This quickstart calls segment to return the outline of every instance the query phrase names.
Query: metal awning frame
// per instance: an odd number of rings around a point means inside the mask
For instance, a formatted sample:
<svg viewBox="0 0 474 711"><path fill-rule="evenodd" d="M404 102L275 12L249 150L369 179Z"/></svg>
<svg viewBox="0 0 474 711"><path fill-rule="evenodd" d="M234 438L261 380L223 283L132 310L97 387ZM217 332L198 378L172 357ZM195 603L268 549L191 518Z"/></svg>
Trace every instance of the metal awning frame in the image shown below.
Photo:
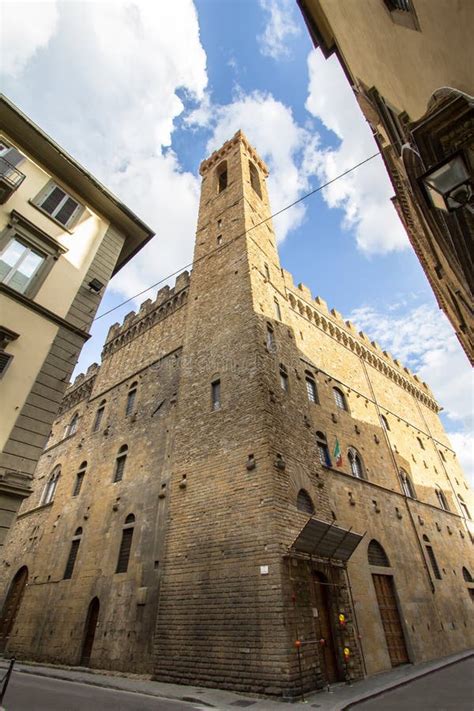
<svg viewBox="0 0 474 711"><path fill-rule="evenodd" d="M310 516L288 549L288 556L293 557L299 557L313 559L320 559L321 561L339 565L345 567L348 561L366 534L352 534L360 538L355 544L350 554L347 558L341 558L335 557L350 534L353 533L352 526L348 529L343 529L335 525L335 520L329 524L312 516ZM312 519L327 526L315 542L310 551L298 549L295 545L304 531ZM335 526L339 531L344 531L343 537L336 541L335 545L329 553L324 555L317 551L318 549L333 529Z"/></svg>

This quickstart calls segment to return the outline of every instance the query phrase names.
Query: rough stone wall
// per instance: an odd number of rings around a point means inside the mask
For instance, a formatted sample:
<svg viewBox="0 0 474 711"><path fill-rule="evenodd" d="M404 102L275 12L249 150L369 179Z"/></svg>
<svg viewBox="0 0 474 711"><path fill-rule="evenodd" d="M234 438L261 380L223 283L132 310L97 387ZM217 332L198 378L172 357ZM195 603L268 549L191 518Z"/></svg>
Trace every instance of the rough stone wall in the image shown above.
<svg viewBox="0 0 474 711"><path fill-rule="evenodd" d="M34 492L23 508L10 537L2 570L2 587L6 588L21 564L28 566L29 578L21 609L9 640L8 651L24 658L79 664L88 605L95 596L99 598L100 612L91 661L92 666L139 672L151 672L152 630L155 622L168 500L169 457L173 446L173 430L181 364L181 348L186 308L182 277L178 291L181 299L155 320L154 313L174 295L167 290L160 294L154 305L148 304L148 323L138 332L128 333L131 317L110 335L119 331L125 340L113 348L107 348L101 368L91 367L85 377L80 375L66 394L61 414L55 423L49 445L38 464ZM130 561L126 573L115 573L123 526L129 513L134 513L135 521ZM83 532L71 580L63 579L73 535L80 526ZM61 474L52 504L41 505L45 485L56 466L61 466ZM114 467L119 448L125 444L129 447L122 481L114 482ZM126 417L127 396L131 382L137 382L137 393L133 411ZM84 461L88 464L79 495L73 496L77 472ZM105 410L99 429L92 431L97 409L105 399ZM64 437L72 418L78 412L79 420L76 432Z"/></svg>
<svg viewBox="0 0 474 711"><path fill-rule="evenodd" d="M337 637L337 656L342 677L357 678L391 668L372 578L373 573L393 575L410 661L417 662L469 646L470 584L463 579L462 565L472 572L471 538L458 496L474 511L468 487L437 416L438 407L428 386L353 327L280 268L265 182L266 168L240 133L202 165L203 183L192 278L182 275L173 290L166 289L109 330L100 368L92 367L67 393L49 445L41 459L35 491L13 529L1 574L5 587L22 564L30 568L29 584L7 649L21 656L78 663L88 603L97 594L102 608L91 662L95 666L154 673L160 679L286 696L323 686L326 675L318 642L311 585L313 570L329 575L328 561L288 558L289 549L309 516L295 506L301 488L311 497L318 518L366 535L348 564L349 577L336 565L333 574L340 594L331 600L332 623L343 610L348 626ZM132 511L137 519L128 573L114 574L123 522ZM84 529L73 579L62 580L71 539L78 525ZM391 566L382 570L369 567L366 548L373 538L385 548ZM53 504L40 507L41 492L56 463L63 471ZM124 481L112 483L114 459L123 443L129 446ZM352 445L362 457L365 479L352 477L346 453ZM316 450L316 431L326 434L333 466L323 466ZM78 466L86 459L89 464L80 497L71 497ZM125 417L126 396L132 383L138 383L136 415ZM429 537L443 579L435 580L422 535ZM398 469L410 475L418 499L404 497ZM305 377L312 374L317 388L317 403L308 400ZM226 159L229 184L219 194L217 174ZM80 414L78 432L64 439L65 429L76 412ZM252 186L249 159L259 171L261 198ZM219 407L213 410L210 383L220 379ZM96 411L106 401L100 432L91 432ZM348 410L336 407L333 387L343 391ZM336 468L333 454L336 438L342 450L343 466ZM442 511L434 486L441 488L451 511ZM287 368L288 390L281 388L280 364ZM301 680L295 641L302 640ZM346 669L341 656L343 645L352 652ZM273 328L273 344L268 342L268 327ZM356 606L352 610L349 582ZM381 427L381 414L390 428Z"/></svg>

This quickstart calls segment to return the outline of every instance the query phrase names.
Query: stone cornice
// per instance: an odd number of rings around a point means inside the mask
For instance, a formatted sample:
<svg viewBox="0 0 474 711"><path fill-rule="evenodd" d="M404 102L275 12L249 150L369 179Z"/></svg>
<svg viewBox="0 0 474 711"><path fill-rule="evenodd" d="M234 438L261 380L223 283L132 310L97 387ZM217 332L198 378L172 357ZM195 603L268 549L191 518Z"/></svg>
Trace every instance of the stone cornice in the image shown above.
<svg viewBox="0 0 474 711"><path fill-rule="evenodd" d="M266 178L268 176L269 172L268 168L264 162L250 143L243 132L240 130L235 133L233 137L224 143L220 149L213 152L210 157L203 161L200 166L199 171L201 176L205 174L209 169L216 165L222 160L224 160L226 156L235 145L240 142L244 145L252 160L259 168Z"/></svg>

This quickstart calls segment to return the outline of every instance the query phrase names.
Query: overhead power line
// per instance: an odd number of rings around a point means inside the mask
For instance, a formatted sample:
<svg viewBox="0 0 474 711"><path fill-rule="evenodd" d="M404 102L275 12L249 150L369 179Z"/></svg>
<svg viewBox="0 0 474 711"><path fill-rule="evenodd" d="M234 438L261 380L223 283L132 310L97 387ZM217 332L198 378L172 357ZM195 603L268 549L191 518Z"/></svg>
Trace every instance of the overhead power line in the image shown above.
<svg viewBox="0 0 474 711"><path fill-rule="evenodd" d="M191 268L200 261L207 258L212 254L220 251L226 248L235 241L239 239L258 227L262 225L288 210L342 178L354 171L379 155L381 154L377 152L363 160L332 179L305 194L299 198L248 229L231 240L189 263L164 277L155 283L149 286L115 306L97 316L93 321L94 322L106 316L125 305L181 273L187 269Z"/></svg>

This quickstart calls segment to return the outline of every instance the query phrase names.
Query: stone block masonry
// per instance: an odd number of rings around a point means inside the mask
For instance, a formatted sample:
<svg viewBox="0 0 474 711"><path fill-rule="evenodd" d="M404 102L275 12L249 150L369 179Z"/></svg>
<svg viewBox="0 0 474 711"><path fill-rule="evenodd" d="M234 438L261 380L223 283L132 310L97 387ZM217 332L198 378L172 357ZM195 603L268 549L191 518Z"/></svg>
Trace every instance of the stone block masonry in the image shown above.
<svg viewBox="0 0 474 711"><path fill-rule="evenodd" d="M99 366L93 366L68 389L35 478L35 489L9 538L1 571L6 597L1 630L7 651L32 659L80 663L92 636L90 666L153 673L157 679L293 698L307 690L385 670L400 662L418 662L472 645L468 616L472 605L471 494L437 415L439 408L429 387L328 306L280 267L265 180L268 170L240 131L201 165L202 187L193 269L110 329ZM296 552L292 545L310 517L364 536L347 564L322 553L315 540L312 557ZM118 560L123 560L122 535L129 525L133 530L126 572L116 573ZM71 578L63 578L74 537L81 539ZM25 566L29 577L24 593L15 597L15 577ZM97 625L91 634L87 613L94 598L100 603ZM53 472L60 471L52 497L46 496ZM127 456L117 482L117 462ZM85 471L78 491L78 472Z"/></svg>

